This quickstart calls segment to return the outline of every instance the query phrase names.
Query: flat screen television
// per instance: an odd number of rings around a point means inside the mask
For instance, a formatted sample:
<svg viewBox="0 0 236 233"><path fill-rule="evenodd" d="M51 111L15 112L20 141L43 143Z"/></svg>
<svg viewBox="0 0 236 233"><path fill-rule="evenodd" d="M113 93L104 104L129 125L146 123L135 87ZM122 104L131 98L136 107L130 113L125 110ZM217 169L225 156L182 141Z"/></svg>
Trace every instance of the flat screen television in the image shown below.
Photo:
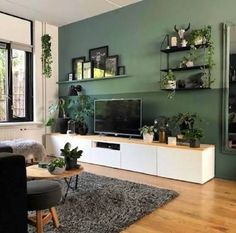
<svg viewBox="0 0 236 233"><path fill-rule="evenodd" d="M142 123L142 103L141 99L101 99L95 100L94 123L94 132L96 133L110 135L138 136L140 136L139 128L141 127Z"/></svg>

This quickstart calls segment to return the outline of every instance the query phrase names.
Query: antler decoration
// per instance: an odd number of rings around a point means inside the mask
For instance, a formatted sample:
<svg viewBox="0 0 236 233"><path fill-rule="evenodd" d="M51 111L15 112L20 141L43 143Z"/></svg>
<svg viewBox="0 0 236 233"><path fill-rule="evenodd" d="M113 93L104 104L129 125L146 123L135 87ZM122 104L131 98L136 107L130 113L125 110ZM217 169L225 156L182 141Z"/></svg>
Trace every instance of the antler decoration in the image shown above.
<svg viewBox="0 0 236 233"><path fill-rule="evenodd" d="M175 24L174 29L178 34L180 39L183 40L184 38L184 33L190 29L190 23L189 23L187 28L185 29L179 28L181 29L177 29L176 25Z"/></svg>

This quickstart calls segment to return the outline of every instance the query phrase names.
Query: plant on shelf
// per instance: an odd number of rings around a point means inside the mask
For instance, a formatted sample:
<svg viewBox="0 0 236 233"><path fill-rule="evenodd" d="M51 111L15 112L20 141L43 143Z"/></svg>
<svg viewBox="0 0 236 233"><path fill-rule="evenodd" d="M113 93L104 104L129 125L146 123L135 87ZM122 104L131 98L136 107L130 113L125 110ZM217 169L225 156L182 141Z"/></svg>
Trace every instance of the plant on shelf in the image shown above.
<svg viewBox="0 0 236 233"><path fill-rule="evenodd" d="M45 34L41 37L42 47L42 54L41 58L42 64L42 75L43 73L44 77L49 78L52 76L52 66L51 68L53 61L52 61L51 44L51 36L49 34Z"/></svg>
<svg viewBox="0 0 236 233"><path fill-rule="evenodd" d="M49 162L48 167L48 171L51 173L57 175L55 174L60 174L64 172L65 170L65 160L62 158L57 158Z"/></svg>
<svg viewBox="0 0 236 233"><path fill-rule="evenodd" d="M192 128L190 129L184 130L184 139L187 139L189 141L190 145L190 147L196 148L200 147L200 140L203 136L203 130L199 128Z"/></svg>
<svg viewBox="0 0 236 233"><path fill-rule="evenodd" d="M144 143L145 142L149 143L153 142L154 132L156 132L156 130L154 126L153 125L149 126L145 125L143 127L139 128L139 130L143 136Z"/></svg>
<svg viewBox="0 0 236 233"><path fill-rule="evenodd" d="M76 147L73 149L71 149L71 145L68 141L64 146L64 148L59 150L61 151L61 156L63 156L65 160L66 168L66 170L75 169L73 168L77 168L80 166L77 163L77 159L79 159L82 155L83 151L78 149L78 147Z"/></svg>
<svg viewBox="0 0 236 233"><path fill-rule="evenodd" d="M191 46L191 48L189 52L186 56L184 56L180 64L180 68L187 67L192 67L194 66L194 62L197 60L198 56L196 54L196 48L193 46Z"/></svg>
<svg viewBox="0 0 236 233"><path fill-rule="evenodd" d="M71 117L75 122L75 132L79 134L83 135L87 134L88 130L88 127L87 122L88 118L93 116L94 112L94 107L92 99L89 96L85 95L81 95L76 97L75 96L72 100L71 98L68 105L68 109L71 113Z"/></svg>
<svg viewBox="0 0 236 233"><path fill-rule="evenodd" d="M169 93L168 94L168 98L171 99L173 98L175 94L176 84L176 79L174 74L170 68L167 73L162 76L161 81L161 89L168 90L172 91Z"/></svg>

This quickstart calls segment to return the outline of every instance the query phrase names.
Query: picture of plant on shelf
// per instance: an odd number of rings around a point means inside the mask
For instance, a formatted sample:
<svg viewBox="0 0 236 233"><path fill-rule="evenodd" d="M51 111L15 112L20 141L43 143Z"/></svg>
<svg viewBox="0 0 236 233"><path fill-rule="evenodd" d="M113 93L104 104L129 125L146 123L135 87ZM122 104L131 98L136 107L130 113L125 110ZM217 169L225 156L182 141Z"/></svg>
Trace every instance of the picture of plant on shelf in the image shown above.
<svg viewBox="0 0 236 233"><path fill-rule="evenodd" d="M153 125L149 126L145 125L143 127L139 128L139 130L143 136L143 139L145 143L152 143L153 141L154 136L154 132L156 131L155 127Z"/></svg>
<svg viewBox="0 0 236 233"><path fill-rule="evenodd" d="M190 147L195 148L199 148L200 146L200 140L203 136L203 130L199 128L194 128L186 130L184 132L184 139L188 140L190 144Z"/></svg>

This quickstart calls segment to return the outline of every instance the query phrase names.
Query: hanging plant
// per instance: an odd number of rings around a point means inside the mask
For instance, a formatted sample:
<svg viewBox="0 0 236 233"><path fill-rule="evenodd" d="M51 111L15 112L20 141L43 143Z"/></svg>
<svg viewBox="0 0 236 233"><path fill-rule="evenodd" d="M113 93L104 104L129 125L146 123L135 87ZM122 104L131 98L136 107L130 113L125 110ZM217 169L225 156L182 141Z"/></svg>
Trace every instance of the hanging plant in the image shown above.
<svg viewBox="0 0 236 233"><path fill-rule="evenodd" d="M45 34L41 37L42 47L42 55L41 59L42 63L42 75L43 73L44 77L49 78L52 76L52 67L51 67L53 60L52 62L51 45L51 36L47 34Z"/></svg>

